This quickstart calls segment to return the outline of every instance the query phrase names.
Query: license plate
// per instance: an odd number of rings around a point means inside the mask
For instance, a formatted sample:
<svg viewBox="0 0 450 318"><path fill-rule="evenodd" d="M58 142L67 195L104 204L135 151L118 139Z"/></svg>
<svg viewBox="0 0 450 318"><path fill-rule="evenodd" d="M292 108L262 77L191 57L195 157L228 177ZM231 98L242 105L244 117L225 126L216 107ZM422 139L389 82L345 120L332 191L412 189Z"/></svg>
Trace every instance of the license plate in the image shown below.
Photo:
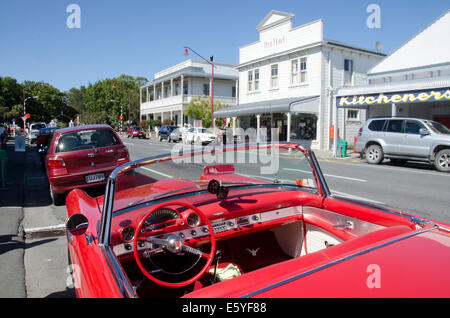
<svg viewBox="0 0 450 318"><path fill-rule="evenodd" d="M98 174L94 174L86 176L85 175L85 179L86 183L91 183L103 181L105 180L105 176L104 173L100 173Z"/></svg>

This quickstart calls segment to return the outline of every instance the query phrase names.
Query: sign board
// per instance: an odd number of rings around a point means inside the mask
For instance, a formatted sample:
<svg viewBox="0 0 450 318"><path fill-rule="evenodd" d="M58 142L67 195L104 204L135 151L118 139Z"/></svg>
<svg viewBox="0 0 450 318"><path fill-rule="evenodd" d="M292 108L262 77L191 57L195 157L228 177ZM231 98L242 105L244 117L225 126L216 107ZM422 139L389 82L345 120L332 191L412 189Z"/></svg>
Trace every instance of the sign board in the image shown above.
<svg viewBox="0 0 450 318"><path fill-rule="evenodd" d="M407 103L429 102L450 101L450 88L441 89L422 90L402 92L384 93L348 96L337 96L337 107L352 107L376 105L396 104Z"/></svg>
<svg viewBox="0 0 450 318"><path fill-rule="evenodd" d="M26 143L25 138L25 136L15 136L15 151L18 152L25 152Z"/></svg>

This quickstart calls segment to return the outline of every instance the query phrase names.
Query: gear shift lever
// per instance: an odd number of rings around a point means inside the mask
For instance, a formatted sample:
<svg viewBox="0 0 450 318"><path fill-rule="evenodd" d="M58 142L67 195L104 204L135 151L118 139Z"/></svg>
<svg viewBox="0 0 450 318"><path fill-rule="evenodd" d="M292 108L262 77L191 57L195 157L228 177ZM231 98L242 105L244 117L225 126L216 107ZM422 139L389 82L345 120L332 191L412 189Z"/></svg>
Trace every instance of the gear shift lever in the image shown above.
<svg viewBox="0 0 450 318"><path fill-rule="evenodd" d="M215 264L213 278L213 283L216 283L217 281L216 273L219 263L220 259L222 256L222 252L220 250L216 250L215 252L214 261L215 259Z"/></svg>

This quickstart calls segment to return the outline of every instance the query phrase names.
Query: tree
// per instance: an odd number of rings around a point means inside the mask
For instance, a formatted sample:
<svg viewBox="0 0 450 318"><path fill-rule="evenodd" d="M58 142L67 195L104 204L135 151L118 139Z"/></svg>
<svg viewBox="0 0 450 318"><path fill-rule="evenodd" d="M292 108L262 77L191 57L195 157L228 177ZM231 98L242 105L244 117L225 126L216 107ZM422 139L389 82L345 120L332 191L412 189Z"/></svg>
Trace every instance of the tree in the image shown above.
<svg viewBox="0 0 450 318"><path fill-rule="evenodd" d="M192 98L189 104L186 109L185 114L188 116L192 117L197 120L202 120L203 127L211 127L211 120L212 100L211 96L205 97L207 96L197 96ZM216 100L214 103L214 111L228 107L228 104L223 104ZM223 126L224 122L223 119L216 119L216 126Z"/></svg>

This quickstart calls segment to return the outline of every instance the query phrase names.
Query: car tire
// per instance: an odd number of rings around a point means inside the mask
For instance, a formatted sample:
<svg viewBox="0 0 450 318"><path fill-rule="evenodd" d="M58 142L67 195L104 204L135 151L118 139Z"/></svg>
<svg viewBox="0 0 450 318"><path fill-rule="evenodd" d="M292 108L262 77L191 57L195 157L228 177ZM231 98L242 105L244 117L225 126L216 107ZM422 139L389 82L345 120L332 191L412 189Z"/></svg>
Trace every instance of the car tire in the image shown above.
<svg viewBox="0 0 450 318"><path fill-rule="evenodd" d="M443 149L438 152L437 153L435 157L434 164L437 170L443 172L450 172L450 149Z"/></svg>
<svg viewBox="0 0 450 318"><path fill-rule="evenodd" d="M51 188L50 190L50 194L52 201L55 206L60 206L65 204L65 196L64 194L54 193L54 192Z"/></svg>
<svg viewBox="0 0 450 318"><path fill-rule="evenodd" d="M368 147L366 153L365 152L366 159L369 164L378 164L382 162L384 157L383 151L381 147L377 144L373 144Z"/></svg>

